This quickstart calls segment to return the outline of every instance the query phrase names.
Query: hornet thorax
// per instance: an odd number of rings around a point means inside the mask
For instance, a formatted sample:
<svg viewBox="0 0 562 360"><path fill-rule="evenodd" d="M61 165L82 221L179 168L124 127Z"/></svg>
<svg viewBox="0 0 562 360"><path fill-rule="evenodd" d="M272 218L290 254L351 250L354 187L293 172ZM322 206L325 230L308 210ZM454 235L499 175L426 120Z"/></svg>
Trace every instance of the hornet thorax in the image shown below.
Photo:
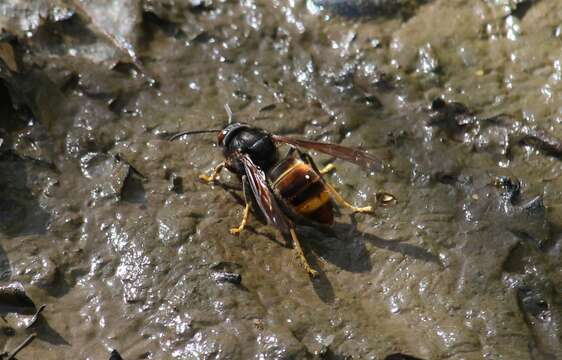
<svg viewBox="0 0 562 360"><path fill-rule="evenodd" d="M236 123L226 126L218 135L218 145L223 147L223 153L226 159L228 159L227 168L232 171L243 176L245 172L243 164L233 156L237 152L249 155L253 163L266 172L276 164L278 160L278 154L277 149L271 137L271 134L261 129L242 123Z"/></svg>

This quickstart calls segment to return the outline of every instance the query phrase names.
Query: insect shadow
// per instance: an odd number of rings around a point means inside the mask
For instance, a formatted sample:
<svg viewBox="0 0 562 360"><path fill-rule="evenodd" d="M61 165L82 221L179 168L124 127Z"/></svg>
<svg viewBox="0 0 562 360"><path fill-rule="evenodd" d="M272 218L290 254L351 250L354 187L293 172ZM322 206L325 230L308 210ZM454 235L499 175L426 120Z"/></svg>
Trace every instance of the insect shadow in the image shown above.
<svg viewBox="0 0 562 360"><path fill-rule="evenodd" d="M438 257L422 247L402 242L400 239L385 239L357 229L357 217L352 213L350 223L336 223L330 227L321 227L299 226L299 234L308 241L303 241L303 245L308 252L314 252L316 256L310 256L312 266L319 272L319 276L311 281L313 286L320 299L327 303L332 303L335 298L333 287L318 261L319 257L343 270L354 273L370 273L374 267L371 259L372 251L368 250L366 244L370 244L378 248L400 253L411 258L440 265L441 264Z"/></svg>
<svg viewBox="0 0 562 360"><path fill-rule="evenodd" d="M45 317L40 316L37 322L34 327L33 327L37 335L38 339L49 343L53 345L70 345L70 343L57 331L51 326Z"/></svg>

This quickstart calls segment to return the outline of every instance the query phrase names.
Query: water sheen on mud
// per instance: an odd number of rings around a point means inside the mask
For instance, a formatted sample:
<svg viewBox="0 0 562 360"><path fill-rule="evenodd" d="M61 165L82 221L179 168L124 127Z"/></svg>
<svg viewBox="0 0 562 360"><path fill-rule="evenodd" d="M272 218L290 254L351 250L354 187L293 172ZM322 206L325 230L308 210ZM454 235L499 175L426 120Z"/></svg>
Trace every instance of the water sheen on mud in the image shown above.
<svg viewBox="0 0 562 360"><path fill-rule="evenodd" d="M426 359L562 359L562 103L562 3L554 0L459 1L293 0L256 1L4 0L0 6L0 125L0 348L10 354L31 332L38 335L17 357L21 359L108 359L114 348L126 359L397 359L400 353ZM234 186L205 185L196 178L223 160L212 136L193 136L170 143L166 138L180 130L222 127L226 122L225 103L234 111L235 118L280 134L358 146L386 160L385 170L370 175L349 162L333 161L338 170L327 177L354 205L373 204L379 191L395 194L397 206L377 210L373 216L342 211L333 229L303 226L298 231L309 260L321 276L311 281L276 231L251 215L248 229L236 238L228 230L239 223L243 208L235 177L224 173L221 181ZM311 152L321 165L334 160Z"/></svg>

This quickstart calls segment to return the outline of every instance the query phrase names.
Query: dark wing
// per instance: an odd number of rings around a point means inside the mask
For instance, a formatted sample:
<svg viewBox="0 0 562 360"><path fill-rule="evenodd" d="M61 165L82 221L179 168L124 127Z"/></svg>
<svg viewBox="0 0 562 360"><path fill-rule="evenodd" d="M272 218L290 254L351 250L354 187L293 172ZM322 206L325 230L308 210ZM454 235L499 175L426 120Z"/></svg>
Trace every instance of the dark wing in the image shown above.
<svg viewBox="0 0 562 360"><path fill-rule="evenodd" d="M276 142L286 143L298 147L302 147L311 149L339 158L356 164L367 170L373 170L380 171L385 167L383 161L377 157L364 151L335 144L319 142L297 139L289 137L277 135L273 135L272 139Z"/></svg>
<svg viewBox="0 0 562 360"><path fill-rule="evenodd" d="M238 154L237 157L244 165L246 175L250 184L254 196L262 212L268 221L270 223L276 226L282 233L287 234L291 227L288 220L282 210L277 203L274 195L270 189L264 172L252 162L251 158L246 154Z"/></svg>

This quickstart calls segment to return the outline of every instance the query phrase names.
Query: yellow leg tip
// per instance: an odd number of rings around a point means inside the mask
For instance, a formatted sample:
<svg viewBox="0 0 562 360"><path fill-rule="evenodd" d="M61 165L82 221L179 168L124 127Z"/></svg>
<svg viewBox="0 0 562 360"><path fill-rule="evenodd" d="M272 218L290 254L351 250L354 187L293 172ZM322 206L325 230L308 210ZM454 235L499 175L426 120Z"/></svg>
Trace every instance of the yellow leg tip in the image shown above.
<svg viewBox="0 0 562 360"><path fill-rule="evenodd" d="M239 227L237 228L231 228L230 230L230 234L235 235L239 235L243 229Z"/></svg>
<svg viewBox="0 0 562 360"><path fill-rule="evenodd" d="M332 171L336 169L335 165L331 164L329 164L320 170L320 173L323 175Z"/></svg>
<svg viewBox="0 0 562 360"><path fill-rule="evenodd" d="M199 175L199 179L207 183L210 183L215 181L216 179L214 177L206 175Z"/></svg>
<svg viewBox="0 0 562 360"><path fill-rule="evenodd" d="M312 268L304 256L305 255L301 253L297 250L295 254L296 259L300 262L301 265L304 269L309 275L310 277L314 278L318 276L318 272Z"/></svg>
<svg viewBox="0 0 562 360"><path fill-rule="evenodd" d="M365 207L354 207L353 210L354 212L363 213L372 213L373 211L373 210L372 206L367 206Z"/></svg>
<svg viewBox="0 0 562 360"><path fill-rule="evenodd" d="M313 269L312 268L308 262L305 256L302 248L299 241L294 228L292 228L291 230L290 228L290 233L293 240L294 252L295 256L299 261L308 274L313 278L317 276L318 272Z"/></svg>
<svg viewBox="0 0 562 360"><path fill-rule="evenodd" d="M234 227L230 229L230 233L233 235L237 235L240 234L243 229L244 229L247 222L248 216L249 216L250 206L249 204L246 204L243 215L243 218L239 226L238 227Z"/></svg>
<svg viewBox="0 0 562 360"><path fill-rule="evenodd" d="M217 165L212 174L210 176L205 174L199 175L199 179L207 183L216 182L222 169L224 168L225 164L224 162Z"/></svg>

